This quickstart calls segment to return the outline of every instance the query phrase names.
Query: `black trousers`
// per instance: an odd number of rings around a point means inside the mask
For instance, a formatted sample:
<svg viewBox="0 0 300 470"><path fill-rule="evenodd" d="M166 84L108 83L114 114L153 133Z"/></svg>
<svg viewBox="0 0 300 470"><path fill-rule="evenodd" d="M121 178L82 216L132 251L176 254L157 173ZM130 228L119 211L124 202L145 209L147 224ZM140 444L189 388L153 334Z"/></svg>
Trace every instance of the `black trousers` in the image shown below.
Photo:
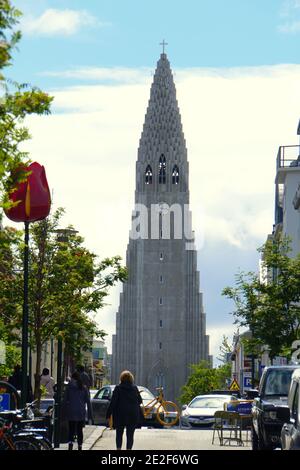
<svg viewBox="0 0 300 470"><path fill-rule="evenodd" d="M77 438L78 445L82 445L83 441L83 433L84 421L69 421L69 443L73 442L76 434Z"/></svg>
<svg viewBox="0 0 300 470"><path fill-rule="evenodd" d="M117 449L121 449L124 430L126 426L126 436L127 440L126 447L127 450L131 450L133 445L134 433L136 426L134 425L129 425L125 426L120 426L116 427L116 445Z"/></svg>

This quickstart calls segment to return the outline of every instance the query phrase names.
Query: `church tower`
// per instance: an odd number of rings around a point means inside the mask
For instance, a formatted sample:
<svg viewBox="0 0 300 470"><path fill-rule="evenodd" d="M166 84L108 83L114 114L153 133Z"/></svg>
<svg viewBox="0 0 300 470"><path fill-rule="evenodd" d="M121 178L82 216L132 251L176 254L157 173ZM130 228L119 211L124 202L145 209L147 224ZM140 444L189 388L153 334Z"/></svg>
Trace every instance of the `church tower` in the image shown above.
<svg viewBox="0 0 300 470"><path fill-rule="evenodd" d="M121 370L128 369L134 373L136 384L145 386L155 393L156 387L163 386L167 400L177 400L190 372L189 365L209 358L205 314L203 310L202 294L199 290L200 279L197 269L197 254L194 246L189 207L189 165L187 159L187 152L176 95L175 85L167 56L163 51L157 64L139 146L136 167L135 209L133 216L126 258L129 277L120 296L120 303L116 319L116 333L113 338L112 383L117 383Z"/></svg>

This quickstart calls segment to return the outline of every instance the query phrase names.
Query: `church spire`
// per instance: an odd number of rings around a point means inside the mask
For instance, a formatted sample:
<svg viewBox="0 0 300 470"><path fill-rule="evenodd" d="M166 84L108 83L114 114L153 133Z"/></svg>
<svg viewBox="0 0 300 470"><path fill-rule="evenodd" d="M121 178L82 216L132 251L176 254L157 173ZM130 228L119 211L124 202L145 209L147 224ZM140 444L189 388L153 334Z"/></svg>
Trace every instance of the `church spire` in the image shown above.
<svg viewBox="0 0 300 470"><path fill-rule="evenodd" d="M138 152L138 160L150 164L157 160L162 153L164 155L176 163L184 157L186 161L186 149L184 136L182 128L180 113L176 96L176 90L170 64L164 49L166 44L163 40L163 51L158 62L151 88L150 97L146 114Z"/></svg>

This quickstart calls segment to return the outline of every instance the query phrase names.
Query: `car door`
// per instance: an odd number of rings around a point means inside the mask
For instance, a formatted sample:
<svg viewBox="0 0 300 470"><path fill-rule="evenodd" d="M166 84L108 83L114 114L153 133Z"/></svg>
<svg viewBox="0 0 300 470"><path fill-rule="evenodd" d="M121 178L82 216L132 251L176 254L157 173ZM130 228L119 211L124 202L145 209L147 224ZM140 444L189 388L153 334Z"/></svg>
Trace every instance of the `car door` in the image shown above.
<svg viewBox="0 0 300 470"><path fill-rule="evenodd" d="M94 422L96 424L106 425L106 415L107 409L109 405L112 393L112 391L110 387L104 387L100 389L92 400L92 406Z"/></svg>
<svg viewBox="0 0 300 470"><path fill-rule="evenodd" d="M291 411L290 422L283 425L282 432L282 448L285 450L291 450L293 447L293 443L297 430L296 430L298 419L298 413L299 391L299 384L296 381L292 383L290 394L291 394L289 401L291 405Z"/></svg>

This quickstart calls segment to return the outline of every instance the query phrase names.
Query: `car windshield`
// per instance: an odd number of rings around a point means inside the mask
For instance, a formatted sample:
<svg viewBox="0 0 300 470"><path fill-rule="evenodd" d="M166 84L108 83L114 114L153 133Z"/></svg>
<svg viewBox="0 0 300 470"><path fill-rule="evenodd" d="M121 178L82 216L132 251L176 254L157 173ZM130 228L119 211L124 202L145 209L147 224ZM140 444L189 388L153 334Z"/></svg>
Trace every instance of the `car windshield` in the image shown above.
<svg viewBox="0 0 300 470"><path fill-rule="evenodd" d="M281 370L275 369L269 371L267 376L263 393L264 396L275 395L286 396L288 395L291 379L292 374L294 370L292 369L285 369Z"/></svg>
<svg viewBox="0 0 300 470"><path fill-rule="evenodd" d="M146 400L153 400L154 396L153 395L149 390L143 389L138 391L140 391L140 394L143 401Z"/></svg>
<svg viewBox="0 0 300 470"><path fill-rule="evenodd" d="M190 408L223 408L224 403L229 402L230 400L230 396L226 397L196 397L189 405Z"/></svg>

